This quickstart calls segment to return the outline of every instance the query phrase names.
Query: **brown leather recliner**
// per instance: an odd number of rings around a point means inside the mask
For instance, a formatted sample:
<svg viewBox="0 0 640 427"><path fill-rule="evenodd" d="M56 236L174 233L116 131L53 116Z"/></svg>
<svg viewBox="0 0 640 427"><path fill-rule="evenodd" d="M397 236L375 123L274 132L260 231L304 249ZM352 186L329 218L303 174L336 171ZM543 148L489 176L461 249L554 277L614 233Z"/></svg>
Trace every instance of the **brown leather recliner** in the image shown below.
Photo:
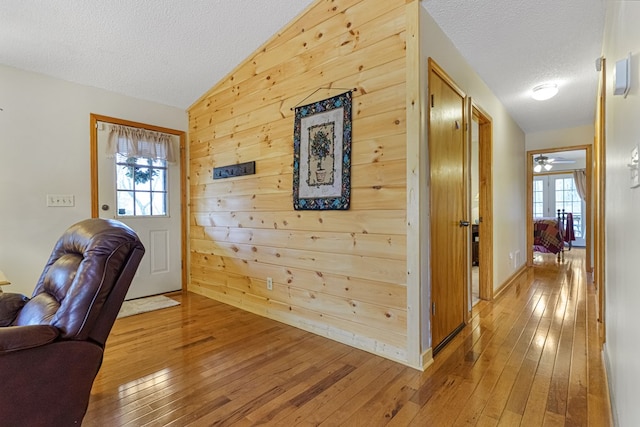
<svg viewBox="0 0 640 427"><path fill-rule="evenodd" d="M0 294L0 321L5 320L5 324L0 329L0 426L57 426L80 425L88 405L92 384L101 365L105 343L144 252L144 248L134 231L118 221L93 218L80 222L70 227L58 241L30 299L16 294Z"/></svg>

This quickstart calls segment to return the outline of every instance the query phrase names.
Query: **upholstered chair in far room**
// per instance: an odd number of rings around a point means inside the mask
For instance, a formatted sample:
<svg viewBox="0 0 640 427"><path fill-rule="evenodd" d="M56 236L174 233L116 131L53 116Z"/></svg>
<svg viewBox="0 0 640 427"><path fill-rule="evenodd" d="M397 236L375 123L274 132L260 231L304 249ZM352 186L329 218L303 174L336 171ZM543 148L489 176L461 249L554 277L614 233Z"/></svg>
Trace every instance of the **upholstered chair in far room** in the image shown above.
<svg viewBox="0 0 640 427"><path fill-rule="evenodd" d="M8 293L0 293L0 426L61 426L80 425L88 405L92 384L101 365L105 343L145 250L134 231L118 221L94 218L82 221L70 227L57 242L31 297Z"/></svg>

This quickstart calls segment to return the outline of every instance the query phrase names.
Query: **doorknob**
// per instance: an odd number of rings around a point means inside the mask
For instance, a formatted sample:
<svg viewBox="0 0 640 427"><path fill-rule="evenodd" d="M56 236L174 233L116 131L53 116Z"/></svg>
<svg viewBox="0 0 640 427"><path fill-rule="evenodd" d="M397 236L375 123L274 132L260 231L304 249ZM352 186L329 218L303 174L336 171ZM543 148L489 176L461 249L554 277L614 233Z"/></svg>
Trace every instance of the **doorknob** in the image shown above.
<svg viewBox="0 0 640 427"><path fill-rule="evenodd" d="M104 211L108 211L109 209L109 205L105 204L104 203L101 207L102 210Z"/></svg>
<svg viewBox="0 0 640 427"><path fill-rule="evenodd" d="M460 220L459 225L461 227L468 227L470 224L470 222L468 221Z"/></svg>

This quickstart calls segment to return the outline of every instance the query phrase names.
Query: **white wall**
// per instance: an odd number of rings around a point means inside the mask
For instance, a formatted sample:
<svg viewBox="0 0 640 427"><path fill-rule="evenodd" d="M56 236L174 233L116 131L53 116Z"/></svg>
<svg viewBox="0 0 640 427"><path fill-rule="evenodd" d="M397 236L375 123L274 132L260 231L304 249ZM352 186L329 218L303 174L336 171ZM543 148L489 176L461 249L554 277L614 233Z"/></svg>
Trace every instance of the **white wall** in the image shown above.
<svg viewBox="0 0 640 427"><path fill-rule="evenodd" d="M590 124L584 126L528 133L525 138L527 151L566 147L582 145L592 145L594 138L594 125Z"/></svg>
<svg viewBox="0 0 640 427"><path fill-rule="evenodd" d="M526 263L526 203L525 135L500 102L460 54L425 9L421 7L420 23L422 79L427 82L427 62L429 57L433 58L468 96L471 96L475 103L491 117L493 126L493 252L494 289L499 288L520 268ZM422 307L429 307L429 268L422 272ZM519 258L516 264L510 259L509 255L519 250ZM426 215L421 218L423 229L428 229L429 219ZM426 328L423 332L423 343L428 341ZM422 141L427 141L425 124ZM428 247L421 252L428 257ZM428 154L420 160L426 163ZM423 267L428 264L428 258L423 261ZM428 207L424 207L423 212L428 212ZM425 92L423 99L429 98ZM426 106L422 107L426 115ZM425 202L429 197L424 197Z"/></svg>
<svg viewBox="0 0 640 427"><path fill-rule="evenodd" d="M592 145L594 138L594 124L584 125L584 126L529 133L525 135L525 143L527 152L528 151L560 148L565 147ZM577 159L574 164L554 164L553 171L584 169L586 168L586 151L583 150L585 158ZM562 157L562 152L557 154Z"/></svg>
<svg viewBox="0 0 640 427"><path fill-rule="evenodd" d="M606 124L605 266L605 320L607 341L604 349L614 413L619 426L640 426L640 406L637 399L640 394L640 334L638 330L638 307L640 303L640 283L638 265L640 258L640 188L630 189L630 172L626 165L630 162L630 154L633 147L640 143L640 88L639 84L640 58L640 3L634 1L608 2L603 53L607 61ZM632 52L631 91L626 99L621 96L613 96L613 68L615 61L626 57Z"/></svg>
<svg viewBox="0 0 640 427"><path fill-rule="evenodd" d="M476 104L492 118L493 130L493 187L494 263L494 288L501 286L521 266L526 263L526 175L523 165L525 165L525 135L500 102L465 60L427 12L422 8L421 44L424 65L430 56L440 65L464 92L473 99ZM515 267L509 259L509 253L520 250L520 263Z"/></svg>
<svg viewBox="0 0 640 427"><path fill-rule="evenodd" d="M30 296L57 239L68 226L90 216L90 203L89 114L94 113L186 131L188 124L186 112L180 109L121 95L103 90L76 84L0 65L0 107L5 111L0 111L0 223L0 268L13 284L3 289L7 292L19 292ZM75 207L46 207L46 194L70 194L75 196Z"/></svg>

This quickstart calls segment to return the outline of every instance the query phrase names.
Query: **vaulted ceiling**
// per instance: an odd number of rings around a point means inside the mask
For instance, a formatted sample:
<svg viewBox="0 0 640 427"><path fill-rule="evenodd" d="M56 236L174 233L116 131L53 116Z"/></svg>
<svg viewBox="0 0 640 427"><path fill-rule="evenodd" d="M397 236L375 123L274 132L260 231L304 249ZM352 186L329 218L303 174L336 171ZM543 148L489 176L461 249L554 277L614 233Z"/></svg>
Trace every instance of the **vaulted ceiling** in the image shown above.
<svg viewBox="0 0 640 427"><path fill-rule="evenodd" d="M167 0L1 0L0 5L0 63L21 69L33 71L70 81L186 109L190 105L310 4L313 0L189 0L185 1Z"/></svg>
<svg viewBox="0 0 640 427"><path fill-rule="evenodd" d="M0 63L181 108L186 108L310 4L313 0L193 0L178 2L174 0L1 0L0 5ZM424 0L422 4L440 25L470 64L504 104L525 132L577 126L593 123L597 78L593 61L600 55L604 23L605 0L475 0ZM531 100L530 93L533 86L550 81L557 82L560 92L555 98L544 102Z"/></svg>

